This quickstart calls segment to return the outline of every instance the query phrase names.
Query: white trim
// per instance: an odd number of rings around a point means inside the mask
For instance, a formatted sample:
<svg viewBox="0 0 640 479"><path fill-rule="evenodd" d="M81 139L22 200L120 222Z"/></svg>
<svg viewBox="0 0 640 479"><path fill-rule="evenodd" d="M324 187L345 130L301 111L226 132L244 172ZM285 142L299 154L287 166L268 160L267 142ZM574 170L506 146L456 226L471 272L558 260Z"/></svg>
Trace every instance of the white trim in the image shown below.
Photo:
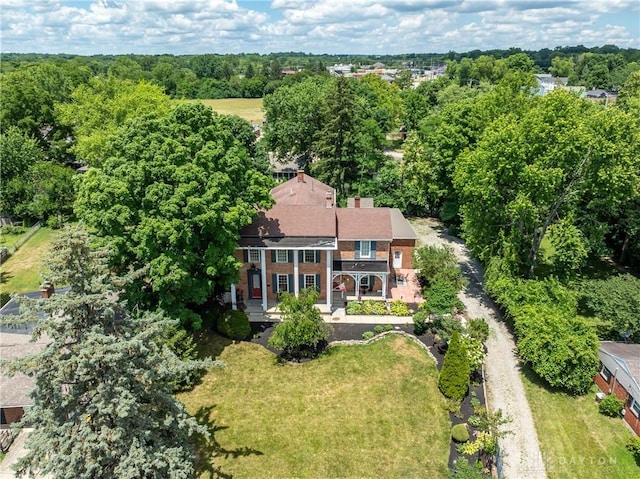
<svg viewBox="0 0 640 479"><path fill-rule="evenodd" d="M299 260L298 256L297 251L293 251L294 261L294 293L297 298L299 295L300 288L299 279Z"/></svg>
<svg viewBox="0 0 640 479"><path fill-rule="evenodd" d="M332 273L332 253L329 249L326 254L326 303L330 311L331 310L332 292L332 280L333 282Z"/></svg>
<svg viewBox="0 0 640 479"><path fill-rule="evenodd" d="M262 305L263 311L266 312L268 308L268 298L267 300L268 293L267 283L266 260L266 251L263 249L261 249L261 285Z"/></svg>

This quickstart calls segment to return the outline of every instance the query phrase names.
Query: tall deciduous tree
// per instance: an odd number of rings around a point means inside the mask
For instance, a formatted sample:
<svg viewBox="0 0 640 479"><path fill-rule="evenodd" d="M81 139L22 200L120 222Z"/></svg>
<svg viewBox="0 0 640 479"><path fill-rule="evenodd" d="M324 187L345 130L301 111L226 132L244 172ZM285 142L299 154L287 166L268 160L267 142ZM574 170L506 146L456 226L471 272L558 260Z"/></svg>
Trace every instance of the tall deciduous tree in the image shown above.
<svg viewBox="0 0 640 479"><path fill-rule="evenodd" d="M129 119L153 113L160 114L168 112L170 107L169 97L165 95L160 87L143 82L135 83L131 80L119 79L113 75L106 78L93 78L86 84L81 85L72 92L70 102L58 104L56 110L61 122L72 127L76 138L76 143L73 149L79 159L97 167L106 159L108 144L118 129Z"/></svg>
<svg viewBox="0 0 640 479"><path fill-rule="evenodd" d="M194 476L194 450L191 436L196 432L207 433L172 395L172 383L203 363L183 363L167 348L159 348L156 341L167 323L155 316L130 317L117 295L130 278L111 276L103 252L90 249L88 235L79 228L67 229L52 245L48 278L57 284L67 284L71 288L67 294L56 294L47 300L21 299L24 321L34 322L33 338L44 338L49 342L41 352L5 364L10 373L21 372L36 378L36 386L33 392L34 406L27 410L22 423L34 428L27 440L27 454L16 463L19 476L27 473L50 474L57 478L107 478L124 477L151 478L162 477L189 478Z"/></svg>
<svg viewBox="0 0 640 479"><path fill-rule="evenodd" d="M257 171L245 145L239 141L227 121L201 104L183 104L167 115L137 119L121 129L109 148L111 153L102 168L92 168L82 177L75 211L90 229L114 250L113 266L121 268L150 264L147 277L137 279L128 291L135 299L160 308L181 319L183 324L198 328L202 320L193 310L207 301L216 289L220 290L235 281L239 264L234 255L240 228L250 223L257 214L256 206L269 207L272 201L269 192L273 182L271 177Z"/></svg>

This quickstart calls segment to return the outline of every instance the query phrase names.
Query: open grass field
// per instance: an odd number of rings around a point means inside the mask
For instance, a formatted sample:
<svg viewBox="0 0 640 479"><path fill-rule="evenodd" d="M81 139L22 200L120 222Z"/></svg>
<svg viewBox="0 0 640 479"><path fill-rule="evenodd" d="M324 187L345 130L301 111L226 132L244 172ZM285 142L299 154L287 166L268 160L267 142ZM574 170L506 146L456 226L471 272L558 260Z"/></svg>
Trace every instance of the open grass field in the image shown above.
<svg viewBox="0 0 640 479"><path fill-rule="evenodd" d="M200 467L200 478L214 478L213 467L233 478L328 478L409 477L442 478L446 476L450 437L450 423L444 400L437 387L437 372L434 360L416 345L404 337L390 337L366 346L342 346L333 348L316 360L301 364L278 364L275 355L261 346L249 343L232 344L211 333L208 350L225 362L225 368L213 368L192 391L177 395L191 413L208 419L211 428L215 428L216 455Z"/></svg>
<svg viewBox="0 0 640 479"><path fill-rule="evenodd" d="M531 372L525 370L522 378L534 419L549 479L627 479L640 478L640 465L636 464L632 454L624 446L631 433L625 426L622 419L609 418L599 413L595 399L596 385L591 393L578 397L572 397L559 392L553 392L541 385Z"/></svg>
<svg viewBox="0 0 640 479"><path fill-rule="evenodd" d="M239 116L255 124L261 125L264 117L264 113L262 109L262 98L251 99L247 98L230 98L228 99L216 99L194 100L188 100L191 101L197 101L213 108L213 110L221 114L231 114Z"/></svg>
<svg viewBox="0 0 640 479"><path fill-rule="evenodd" d="M38 290L42 281L40 274L43 268L42 262L49 247L50 242L56 231L46 227L42 227L24 244L9 258L0 266L0 293L5 294L5 293L24 292Z"/></svg>

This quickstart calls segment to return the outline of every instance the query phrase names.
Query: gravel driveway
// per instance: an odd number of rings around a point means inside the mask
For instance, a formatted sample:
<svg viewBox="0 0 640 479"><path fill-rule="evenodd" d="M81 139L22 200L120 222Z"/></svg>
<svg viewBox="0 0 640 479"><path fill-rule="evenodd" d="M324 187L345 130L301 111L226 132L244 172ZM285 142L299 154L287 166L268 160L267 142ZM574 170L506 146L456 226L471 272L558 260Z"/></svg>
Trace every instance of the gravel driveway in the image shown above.
<svg viewBox="0 0 640 479"><path fill-rule="evenodd" d="M493 411L500 409L510 417L512 422L504 427L512 432L500 441L503 477L509 479L537 479L546 477L545 469L533 420L519 373L520 368L514 339L494 304L484 292L482 285L483 272L480 264L472 259L462 240L444 234L441 225L433 219L416 219L411 222L419 238L419 245L447 245L452 247L468 283L467 287L459 295L470 318L486 318L492 332L486 344L488 351L485 363L485 375L488 407Z"/></svg>

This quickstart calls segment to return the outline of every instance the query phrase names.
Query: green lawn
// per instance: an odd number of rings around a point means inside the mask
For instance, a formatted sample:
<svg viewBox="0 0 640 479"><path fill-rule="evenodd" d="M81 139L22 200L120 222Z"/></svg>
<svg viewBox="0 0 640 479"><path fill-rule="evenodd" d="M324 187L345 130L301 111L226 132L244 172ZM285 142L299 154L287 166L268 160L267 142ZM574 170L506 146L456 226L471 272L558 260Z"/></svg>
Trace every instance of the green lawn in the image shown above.
<svg viewBox="0 0 640 479"><path fill-rule="evenodd" d="M563 478L590 479L625 479L640 478L640 469L630 452L626 450L625 444L631 433L624 425L622 419L609 418L600 414L595 399L596 385L591 393L578 397L572 397L559 392L553 392L540 384L538 379L529 371L525 371L522 378L534 419L549 479Z"/></svg>
<svg viewBox="0 0 640 479"><path fill-rule="evenodd" d="M261 125L264 117L264 113L262 109L262 98L250 99L252 98L231 98L227 99L218 99L188 100L201 102L208 106L212 106L213 110L221 114L230 114L237 115L253 123Z"/></svg>
<svg viewBox="0 0 640 479"><path fill-rule="evenodd" d="M42 281L40 274L43 268L42 262L48 249L51 240L56 231L46 227L42 227L8 259L0 266L0 292L4 295L8 293L33 291L38 289Z"/></svg>
<svg viewBox="0 0 640 479"><path fill-rule="evenodd" d="M319 478L416 477L445 478L449 451L450 423L444 400L437 387L437 371L433 360L415 344L403 337L390 337L366 346L344 346L333 348L319 359L299 365L278 364L274 355L260 345L247 343L231 344L212 334L211 351L227 364L223 369L212 369L192 391L178 395L192 413L207 418L215 429L217 455L200 468L200 478L214 477L211 471L212 466L235 478Z"/></svg>

